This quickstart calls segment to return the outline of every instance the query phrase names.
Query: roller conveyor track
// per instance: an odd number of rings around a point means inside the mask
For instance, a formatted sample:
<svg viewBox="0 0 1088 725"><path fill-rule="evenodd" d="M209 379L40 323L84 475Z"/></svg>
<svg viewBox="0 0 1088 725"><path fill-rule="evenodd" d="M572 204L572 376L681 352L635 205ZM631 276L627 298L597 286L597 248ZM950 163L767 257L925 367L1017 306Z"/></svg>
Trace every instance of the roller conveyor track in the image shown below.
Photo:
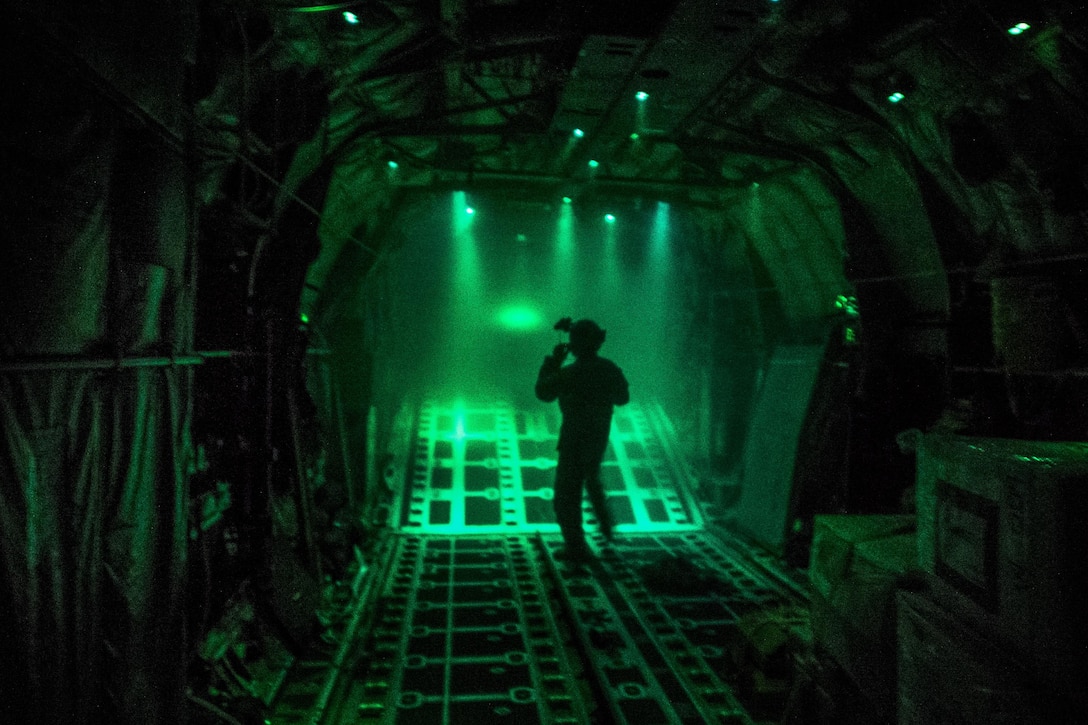
<svg viewBox="0 0 1088 725"><path fill-rule="evenodd" d="M373 655L358 689L357 722L402 723L514 722L519 723L589 723L580 661L570 647L570 636L552 604L552 586L536 564L531 540L526 537L407 537L399 538L392 577L378 603L380 615L366 647Z"/></svg>
<svg viewBox="0 0 1088 725"><path fill-rule="evenodd" d="M557 532L551 501L560 417L555 410L520 411L503 401L472 405L444 404L425 402L419 411L405 490L397 506L401 530L432 534ZM701 513L685 484L687 475L680 457L675 453L667 419L658 406L632 404L616 410L609 446L601 468L601 479L619 532L641 529L681 531L697 529L702 523ZM588 506L584 515L590 528L596 523Z"/></svg>
<svg viewBox="0 0 1088 725"><path fill-rule="evenodd" d="M754 695L734 661L748 614L774 610L787 619L799 610L799 592L740 542L704 529L667 421L659 409L630 406L617 416L601 477L618 520L616 541L607 544L596 533L590 510L585 514L596 559L579 567L559 560L562 544L551 513L550 484L553 475L558 417L547 413L525 414L501 403L473 407L426 404L419 413L404 494L398 503L398 530L391 533L356 607L357 614L331 670L287 687L297 705L272 722L322 724L586 723L592 725L759 724L767 705ZM309 692L320 691L320 707L300 706Z"/></svg>
<svg viewBox="0 0 1088 725"><path fill-rule="evenodd" d="M373 628L359 643L362 652L349 694L326 723L611 723L636 725L719 723L729 725L756 722L731 677L730 643L738 641L741 617L754 609L790 605L789 593L708 534L694 532L681 535L653 534L628 537L599 549L600 556L585 567L555 560L562 543L555 536L398 536Z"/></svg>

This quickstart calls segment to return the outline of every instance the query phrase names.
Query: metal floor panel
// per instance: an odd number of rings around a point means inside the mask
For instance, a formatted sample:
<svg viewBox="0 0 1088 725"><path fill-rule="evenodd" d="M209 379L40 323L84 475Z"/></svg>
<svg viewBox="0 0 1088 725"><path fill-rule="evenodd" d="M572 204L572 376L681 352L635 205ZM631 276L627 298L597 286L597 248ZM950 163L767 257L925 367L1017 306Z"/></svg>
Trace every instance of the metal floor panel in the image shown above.
<svg viewBox="0 0 1088 725"><path fill-rule="evenodd" d="M576 631L586 631L584 650L610 707L611 721L618 724L659 725L718 723L725 725L752 725L754 711L762 715L768 704L751 697L741 673L736 670L734 656L745 640L741 629L745 615L757 611L780 610L779 620L793 615L799 628L805 626L803 612L789 592L747 559L706 533L690 532L678 535L656 534L626 537L602 549L599 558L586 567L571 567L555 561L554 552L562 547L554 537L544 543L549 565L554 569Z"/></svg>
<svg viewBox="0 0 1088 725"><path fill-rule="evenodd" d="M436 725L440 723L589 723L587 704L593 701L582 692L581 663L569 645L569 637L551 605L550 585L536 565L532 541L525 536L495 537L430 537L400 536L394 553L395 561L379 601L378 621L362 645L369 653L368 664L344 712L355 716L337 722Z"/></svg>
<svg viewBox="0 0 1088 725"><path fill-rule="evenodd" d="M321 721L331 723L458 725L462 723L592 723L624 725L752 725L751 705L738 681L734 681L730 645L739 641L741 622L747 612L790 604L789 593L707 533L626 536L599 550L599 556L587 566L575 566L556 560L562 542L557 535L468 536L398 535L374 626L359 642L365 664L356 674L351 693L336 716Z"/></svg>
<svg viewBox="0 0 1088 725"><path fill-rule="evenodd" d="M417 533L482 534L557 533L552 504L559 419L557 410L520 412L504 401L472 405L441 404L433 401L425 403L419 412L408 484L400 505L399 528ZM698 507L691 498L684 464L677 456L667 419L657 406L632 404L616 409L610 441L600 473L618 532L646 529L680 531L697 529L702 522ZM597 524L587 503L584 514L590 530Z"/></svg>
<svg viewBox="0 0 1088 725"><path fill-rule="evenodd" d="M355 610L366 625L350 629L340 642L341 652L325 677L298 678L274 723L317 725L475 725L481 723L620 725L751 725L774 721L785 695L754 688L736 659L767 611L775 613L774 626L795 616L797 627L806 626L798 590L774 573L772 564L720 532L705 531L667 420L658 407L628 406L618 409L602 474L618 524L614 543L592 534L592 516L585 516L595 558L585 566L564 563L550 503L559 417L553 412L524 413L502 402L475 406L428 404L419 412L409 484L400 503L399 528L391 533ZM318 704L307 711L305 698L316 691Z"/></svg>

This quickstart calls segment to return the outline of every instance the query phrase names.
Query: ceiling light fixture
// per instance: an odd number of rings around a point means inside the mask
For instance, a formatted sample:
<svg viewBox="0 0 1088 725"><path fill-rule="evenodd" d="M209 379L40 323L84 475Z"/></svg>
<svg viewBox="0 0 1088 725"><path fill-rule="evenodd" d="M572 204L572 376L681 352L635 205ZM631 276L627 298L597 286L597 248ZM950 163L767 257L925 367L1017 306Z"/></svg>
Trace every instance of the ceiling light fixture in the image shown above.
<svg viewBox="0 0 1088 725"><path fill-rule="evenodd" d="M321 13L339 10L343 10L345 18L349 14L345 9L360 5L360 0L348 0L350 1L310 5L300 5L292 6L286 3L281 3L276 7L270 9L296 13Z"/></svg>

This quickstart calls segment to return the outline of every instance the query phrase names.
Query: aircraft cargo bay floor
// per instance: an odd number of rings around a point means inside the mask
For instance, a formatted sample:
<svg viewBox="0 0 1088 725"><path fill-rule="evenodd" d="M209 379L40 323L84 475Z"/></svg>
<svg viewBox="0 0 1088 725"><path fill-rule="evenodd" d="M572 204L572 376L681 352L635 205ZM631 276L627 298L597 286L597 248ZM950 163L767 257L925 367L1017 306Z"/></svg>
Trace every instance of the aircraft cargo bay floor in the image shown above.
<svg viewBox="0 0 1088 725"><path fill-rule="evenodd" d="M401 530L432 534L558 532L551 503L559 422L554 406L529 414L500 401L494 404L473 406L444 406L428 401L418 414L407 493L402 498L400 514ZM683 481L686 472L676 449L668 419L659 407L633 404L616 409L610 443L601 468L601 479L619 532L639 530L675 531L696 529L702 522L700 512ZM584 513L590 530L596 523L588 506Z"/></svg>
<svg viewBox="0 0 1088 725"><path fill-rule="evenodd" d="M785 632L807 628L803 594L759 552L726 536L707 531L671 441L671 430L660 411L628 407L618 412L602 477L618 522L616 539L608 544L597 534L587 509L587 529L596 557L584 566L561 561L562 543L551 515L550 482L553 473L557 418L525 415L501 404L468 410L427 404L418 416L408 482L399 507L399 527L390 534L363 582L357 582L354 614L345 628L338 653L328 661L300 662L277 699L273 722L354 724L611 723L635 725L778 722L789 687L745 666L760 627Z"/></svg>

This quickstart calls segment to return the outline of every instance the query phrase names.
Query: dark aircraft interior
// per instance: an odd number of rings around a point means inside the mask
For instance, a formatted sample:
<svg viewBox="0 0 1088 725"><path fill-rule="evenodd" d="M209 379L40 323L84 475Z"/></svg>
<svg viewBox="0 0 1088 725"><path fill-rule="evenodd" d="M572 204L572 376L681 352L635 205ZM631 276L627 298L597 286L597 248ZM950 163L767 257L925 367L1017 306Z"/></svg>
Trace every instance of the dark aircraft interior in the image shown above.
<svg viewBox="0 0 1088 725"><path fill-rule="evenodd" d="M0 387L0 719L66 725L946 725L1088 723L1088 627L1083 603L1088 557L1088 7L1073 0L344 0L12 0L3 26ZM573 559L556 515L559 430L573 409L540 399L533 384L575 336L564 320L593 321L606 332L600 354L623 370L631 401L612 410L607 446L581 513L589 554Z"/></svg>

